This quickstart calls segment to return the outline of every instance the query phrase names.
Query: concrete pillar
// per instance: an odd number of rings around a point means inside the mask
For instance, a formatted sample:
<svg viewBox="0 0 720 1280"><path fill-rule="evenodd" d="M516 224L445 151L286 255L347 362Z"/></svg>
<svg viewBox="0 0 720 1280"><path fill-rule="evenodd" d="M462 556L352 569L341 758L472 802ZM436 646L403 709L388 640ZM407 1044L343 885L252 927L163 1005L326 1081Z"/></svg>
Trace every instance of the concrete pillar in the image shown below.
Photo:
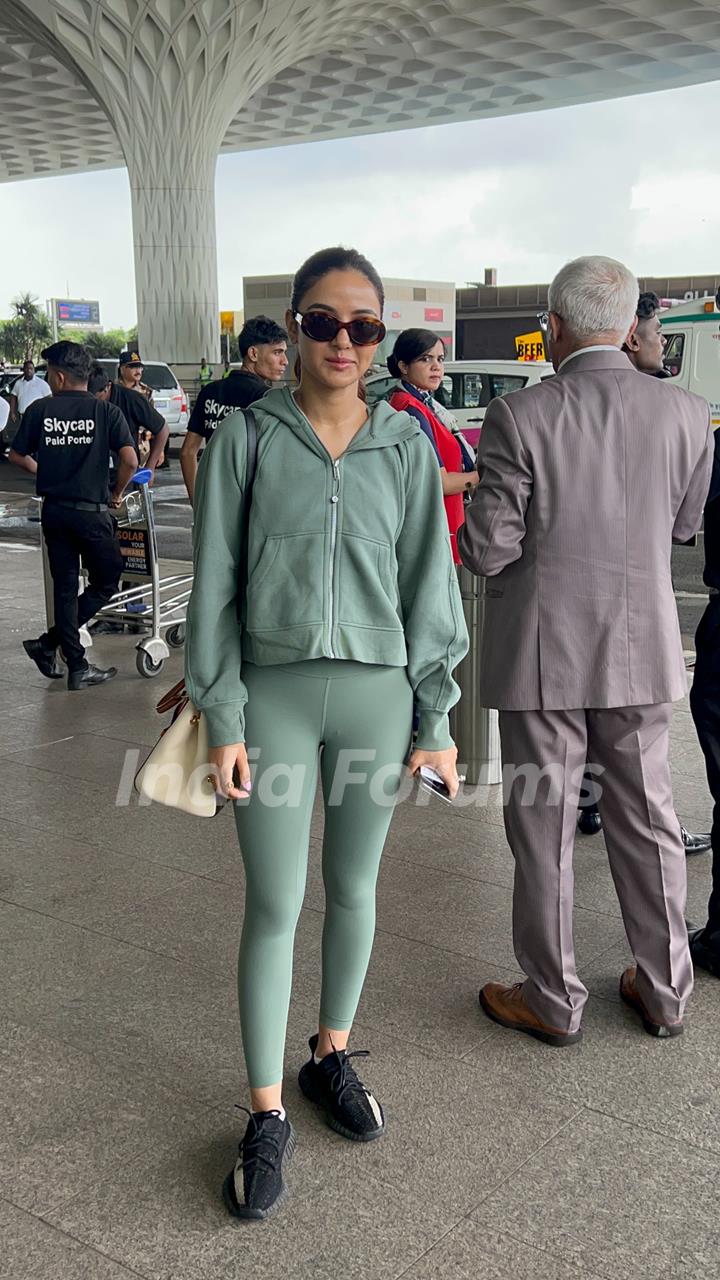
<svg viewBox="0 0 720 1280"><path fill-rule="evenodd" d="M2 0L15 28L45 42L59 60L71 68L104 109L115 128L127 162L131 188L140 353L147 359L158 358L181 364L194 364L204 355L213 363L220 356L214 187L216 159L231 120L254 93L286 67L343 44L365 30L367 17L356 0L203 0ZM275 211L279 229L292 213L291 203Z"/></svg>
<svg viewBox="0 0 720 1280"><path fill-rule="evenodd" d="M213 364L220 356L217 256L214 191L216 151L200 139L195 154L188 158L185 145L178 145L177 136L170 134L153 148L158 164L129 157L128 166L132 198L134 255L138 316L138 340L142 358L165 360L177 364L196 364L203 355ZM157 156L161 145L165 153L162 160Z"/></svg>

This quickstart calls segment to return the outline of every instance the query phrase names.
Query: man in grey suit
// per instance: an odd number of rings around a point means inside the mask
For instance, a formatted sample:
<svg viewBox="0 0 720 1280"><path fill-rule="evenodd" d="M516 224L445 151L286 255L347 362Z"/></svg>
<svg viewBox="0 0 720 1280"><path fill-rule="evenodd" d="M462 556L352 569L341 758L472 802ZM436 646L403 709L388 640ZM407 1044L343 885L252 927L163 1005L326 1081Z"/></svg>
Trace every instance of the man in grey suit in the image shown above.
<svg viewBox="0 0 720 1280"><path fill-rule="evenodd" d="M692 970L684 921L685 857L673 805L668 756L671 703L686 693L685 667L670 568L671 540L685 541L698 530L712 470L712 434L707 403L684 391L654 382L635 369L620 348L635 323L638 283L622 263L594 256L566 264L549 287L548 349L558 376L490 404L484 423L478 460L481 479L457 542L465 565L485 579L485 621L481 661L482 705L498 708L504 767L506 834L515 859L513 930L516 956L528 979L511 987L491 982L479 994L484 1012L498 1023L558 1046L578 1040L587 992L576 972L572 937L573 849L577 803L586 758L602 786L600 804L611 868L635 962L621 977L620 992L652 1036L677 1036L692 987Z"/></svg>

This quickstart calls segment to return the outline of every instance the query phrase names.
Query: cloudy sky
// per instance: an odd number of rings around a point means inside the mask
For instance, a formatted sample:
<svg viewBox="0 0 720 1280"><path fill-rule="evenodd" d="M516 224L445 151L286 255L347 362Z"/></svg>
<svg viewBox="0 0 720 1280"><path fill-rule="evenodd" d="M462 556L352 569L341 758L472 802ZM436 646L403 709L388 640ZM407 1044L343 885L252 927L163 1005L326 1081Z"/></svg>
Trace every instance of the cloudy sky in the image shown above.
<svg viewBox="0 0 720 1280"><path fill-rule="evenodd" d="M720 269L720 176L717 165L720 83L709 85L542 113L221 157L218 163L216 193L221 309L242 308L242 275L290 272L311 252L327 243L355 244L387 275L465 281L481 279L484 267L496 266L500 283L544 283L569 256L598 251L622 258L640 274L702 274ZM3 263L0 315L6 315L13 294L26 289L40 296L99 297L103 325L129 327L135 320L129 186L124 169L0 186Z"/></svg>

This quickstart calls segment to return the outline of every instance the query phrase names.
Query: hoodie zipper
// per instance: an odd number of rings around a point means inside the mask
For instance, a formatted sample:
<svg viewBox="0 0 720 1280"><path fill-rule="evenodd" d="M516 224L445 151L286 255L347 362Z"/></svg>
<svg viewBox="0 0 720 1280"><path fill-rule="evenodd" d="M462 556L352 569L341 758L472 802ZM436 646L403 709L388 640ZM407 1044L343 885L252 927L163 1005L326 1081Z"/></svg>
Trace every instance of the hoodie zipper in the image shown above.
<svg viewBox="0 0 720 1280"><path fill-rule="evenodd" d="M335 555L337 539L337 532L340 480L340 459L332 461L333 477L333 488L330 500L331 506L330 550L329 565L329 617L328 646L329 656L332 660L336 657L333 646L335 602Z"/></svg>

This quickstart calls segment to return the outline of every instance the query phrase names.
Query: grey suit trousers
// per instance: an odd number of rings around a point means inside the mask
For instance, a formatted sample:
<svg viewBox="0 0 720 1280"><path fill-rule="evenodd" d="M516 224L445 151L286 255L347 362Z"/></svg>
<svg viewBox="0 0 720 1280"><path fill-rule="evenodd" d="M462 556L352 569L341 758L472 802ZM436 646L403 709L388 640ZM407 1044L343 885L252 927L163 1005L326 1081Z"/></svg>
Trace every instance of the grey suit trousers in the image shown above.
<svg viewBox="0 0 720 1280"><path fill-rule="evenodd" d="M573 942L573 854L578 798L585 760L594 768L609 860L627 935L637 966L637 988L651 1016L662 1022L681 1020L694 980L684 920L686 885L685 855L673 803L668 756L671 703L593 710L499 711L504 772L506 833L515 861L513 929L515 955L527 978L522 991L528 1004L545 1023L561 1031L577 1031L588 993L576 972ZM537 770L546 770L537 786Z"/></svg>

